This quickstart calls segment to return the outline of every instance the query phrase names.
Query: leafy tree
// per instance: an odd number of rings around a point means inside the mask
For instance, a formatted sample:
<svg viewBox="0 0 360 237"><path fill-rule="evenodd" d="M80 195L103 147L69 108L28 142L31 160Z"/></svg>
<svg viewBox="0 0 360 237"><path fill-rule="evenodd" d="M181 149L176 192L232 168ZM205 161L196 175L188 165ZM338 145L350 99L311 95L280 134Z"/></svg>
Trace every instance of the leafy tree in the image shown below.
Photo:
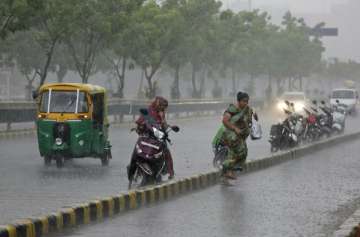
<svg viewBox="0 0 360 237"><path fill-rule="evenodd" d="M41 11L42 4L42 0L2 0L0 3L0 38L5 38L10 32L14 33L15 31L24 30L30 26L29 22L30 18L37 14L40 9Z"/></svg>
<svg viewBox="0 0 360 237"><path fill-rule="evenodd" d="M132 57L137 64L143 69L148 86L147 97L151 98L155 96L156 90L153 80L154 75L160 68L171 51L173 49L177 34L173 32L178 30L172 26L176 25L178 17L178 12L173 9L165 9L154 1L150 0L144 4L142 8L134 14L133 26L131 34L136 36L131 47Z"/></svg>

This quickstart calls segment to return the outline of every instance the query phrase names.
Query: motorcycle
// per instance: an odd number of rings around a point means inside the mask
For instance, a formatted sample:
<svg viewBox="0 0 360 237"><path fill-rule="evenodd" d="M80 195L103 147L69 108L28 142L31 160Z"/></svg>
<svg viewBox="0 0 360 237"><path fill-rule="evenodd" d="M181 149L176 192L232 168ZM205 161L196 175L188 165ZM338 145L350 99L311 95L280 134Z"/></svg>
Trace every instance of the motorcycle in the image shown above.
<svg viewBox="0 0 360 237"><path fill-rule="evenodd" d="M158 183L162 183L162 175L165 175L167 172L165 154L167 149L168 143L171 144L171 140L169 138L169 131L179 132L179 127L175 126L169 126L165 131L161 125L154 121L148 114L147 109L140 109L140 112L144 118L145 124L144 131L140 133L134 149L132 158L135 166L133 174L129 174L131 168L129 164L128 169L128 173L129 183L128 188L131 189L133 183L137 183L139 179L140 181L139 187L144 186L151 184Z"/></svg>
<svg viewBox="0 0 360 237"><path fill-rule="evenodd" d="M308 109L304 108L304 110L307 115L305 122L305 128L302 139L307 142L311 142L319 140L321 135L321 129L318 123L318 119L316 114L312 112L311 113Z"/></svg>
<svg viewBox="0 0 360 237"><path fill-rule="evenodd" d="M279 150L283 150L288 148L292 148L298 145L299 141L297 133L297 131L300 135L302 129L298 123L302 121L301 116L296 116L290 111L286 109L284 109L285 114L287 114L287 118L281 123L275 124L271 126L270 133L270 137L269 141L271 145L271 152L276 152ZM284 102L288 105L290 105L290 103L289 103Z"/></svg>

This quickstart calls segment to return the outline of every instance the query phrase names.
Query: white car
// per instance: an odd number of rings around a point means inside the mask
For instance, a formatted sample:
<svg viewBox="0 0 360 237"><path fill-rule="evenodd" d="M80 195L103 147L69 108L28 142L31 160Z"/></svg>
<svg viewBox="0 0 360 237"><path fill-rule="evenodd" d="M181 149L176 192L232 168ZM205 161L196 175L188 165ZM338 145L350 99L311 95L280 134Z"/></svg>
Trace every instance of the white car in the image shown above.
<svg viewBox="0 0 360 237"><path fill-rule="evenodd" d="M330 104L331 106L335 106L337 104L337 100L340 104L343 104L347 106L347 113L352 114L350 113L355 113L357 112L356 109L358 102L359 96L357 90L353 89L344 88L340 88L340 89L333 89L330 98Z"/></svg>
<svg viewBox="0 0 360 237"><path fill-rule="evenodd" d="M285 102L286 101L287 101L294 104L295 113L296 112L302 112L305 107L306 103L307 103L307 99L304 92L296 91L298 92L285 92L278 100L277 98L277 102L276 106L279 111L283 111L284 109L288 109L288 107Z"/></svg>

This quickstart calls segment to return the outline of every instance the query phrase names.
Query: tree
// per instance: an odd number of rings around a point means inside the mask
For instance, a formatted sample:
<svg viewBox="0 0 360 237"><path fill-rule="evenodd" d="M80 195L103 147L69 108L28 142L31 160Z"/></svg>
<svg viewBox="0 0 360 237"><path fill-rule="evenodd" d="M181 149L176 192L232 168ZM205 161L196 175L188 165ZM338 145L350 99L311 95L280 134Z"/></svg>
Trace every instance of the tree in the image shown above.
<svg viewBox="0 0 360 237"><path fill-rule="evenodd" d="M134 60L142 69L148 85L147 98L154 98L156 91L153 80L155 73L159 70L165 59L169 54L175 45L177 33L173 33L177 31L177 29L173 27L176 23L179 13L173 9L166 9L152 0L150 0L144 4L142 8L134 14L133 25L131 35L136 35L136 36L131 47L132 57Z"/></svg>
<svg viewBox="0 0 360 237"><path fill-rule="evenodd" d="M70 35L66 40L70 55L71 55L75 66L81 78L83 83L87 83L90 75L96 72L95 61L99 53L106 48L107 44L113 40L113 37L121 31L126 26L129 14L140 6L143 1L139 0L105 0L101 1L95 0L80 0L73 3L73 14L71 18L72 22L73 22Z"/></svg>
<svg viewBox="0 0 360 237"><path fill-rule="evenodd" d="M133 24L132 20L134 20L133 14L140 8L144 1L129 1L127 6L125 9L123 14L116 20L117 24L115 31L111 40L107 47L109 49L105 51L103 55L106 60L110 65L110 70L114 76L117 80L118 88L116 95L121 98L125 97L124 96L125 78L126 68L132 69L135 67L131 61L131 46L134 38L136 38L136 35L132 35L133 30L132 32L131 28Z"/></svg>
<svg viewBox="0 0 360 237"><path fill-rule="evenodd" d="M48 72L57 44L60 43L69 32L69 25L71 25L71 20L68 15L71 13L73 5L73 1L69 0L43 0L41 3L41 10L36 15L31 18L31 37L35 40L42 50L42 54L38 55L44 57L45 59L43 66L37 70L37 74L39 75L40 79L40 86L43 85L47 77Z"/></svg>
<svg viewBox="0 0 360 237"><path fill-rule="evenodd" d="M41 69L45 59L41 57L35 57L33 56L41 54L42 50L35 40L31 36L32 32L28 31L19 31L13 35L9 36L5 42L6 47L5 58L7 64L12 64L17 66L19 70L24 76L27 81L26 92L27 90L26 97L27 99L31 99L34 81L37 79L37 73Z"/></svg>
<svg viewBox="0 0 360 237"><path fill-rule="evenodd" d="M41 8L42 4L42 0L2 0L0 3L0 38L4 39L9 33L13 33L20 30L25 30L30 26L29 22L30 18L36 15Z"/></svg>

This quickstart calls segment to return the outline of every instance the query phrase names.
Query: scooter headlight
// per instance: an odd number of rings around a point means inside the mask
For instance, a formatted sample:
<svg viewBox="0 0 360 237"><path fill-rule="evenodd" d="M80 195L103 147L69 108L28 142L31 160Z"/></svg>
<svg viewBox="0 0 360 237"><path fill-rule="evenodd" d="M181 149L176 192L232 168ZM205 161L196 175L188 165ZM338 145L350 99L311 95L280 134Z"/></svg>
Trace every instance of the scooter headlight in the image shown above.
<svg viewBox="0 0 360 237"><path fill-rule="evenodd" d="M163 139L165 134L163 132L156 128L153 128L153 132L155 137L159 139Z"/></svg>
<svg viewBox="0 0 360 237"><path fill-rule="evenodd" d="M61 138L56 138L55 140L55 144L59 146L63 144L63 142Z"/></svg>
<svg viewBox="0 0 360 237"><path fill-rule="evenodd" d="M296 102L294 105L295 111L298 112L302 111L305 106L304 103L300 102Z"/></svg>

